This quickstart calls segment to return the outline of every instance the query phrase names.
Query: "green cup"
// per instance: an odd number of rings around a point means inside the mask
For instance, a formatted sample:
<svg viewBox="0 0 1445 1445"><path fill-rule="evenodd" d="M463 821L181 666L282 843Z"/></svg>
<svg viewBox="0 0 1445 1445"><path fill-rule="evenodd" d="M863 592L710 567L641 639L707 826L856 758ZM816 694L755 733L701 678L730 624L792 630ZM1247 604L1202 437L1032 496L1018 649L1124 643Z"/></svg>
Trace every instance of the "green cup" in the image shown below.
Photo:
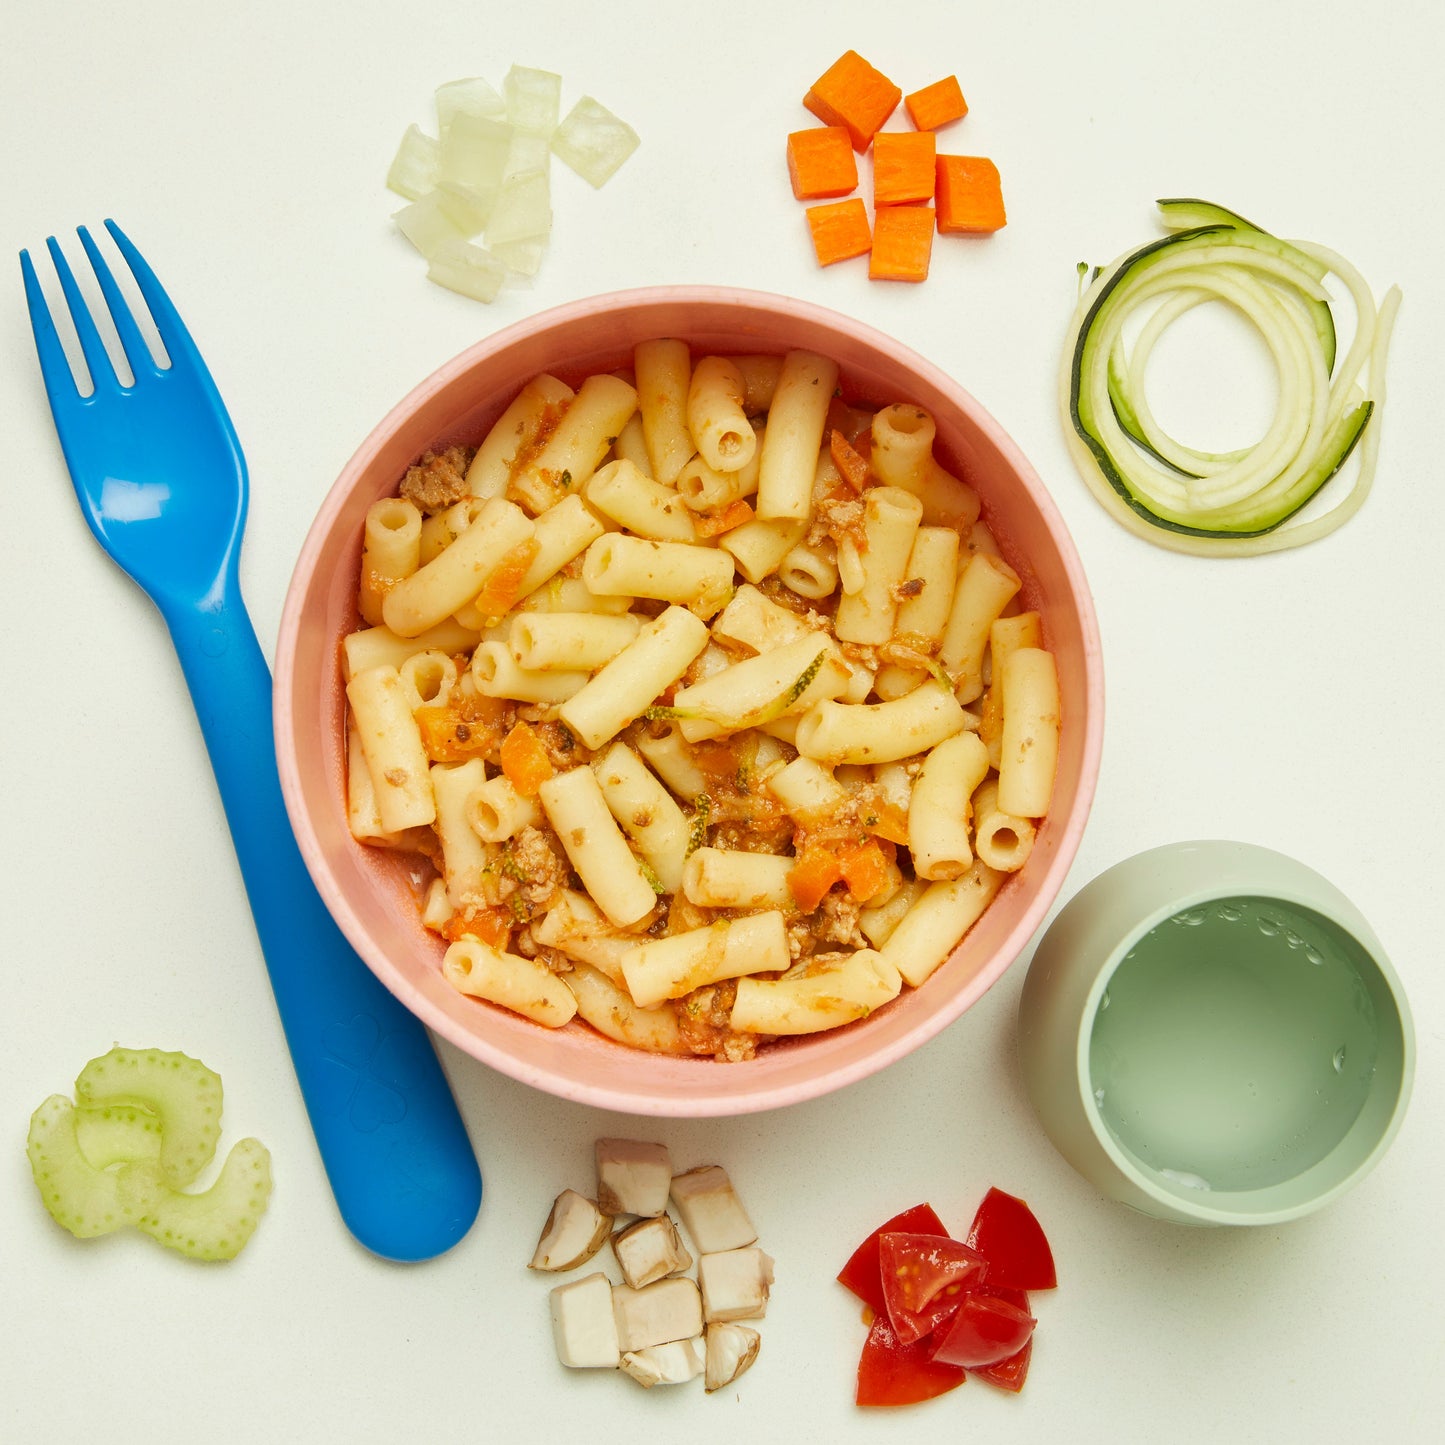
<svg viewBox="0 0 1445 1445"><path fill-rule="evenodd" d="M1375 933L1352 903L1321 875L1280 853L1238 842L1200 841L1168 845L1130 857L1093 880L1060 911L1035 950L1019 1003L1019 1049L1028 1092L1047 1134L1067 1160L1103 1193L1155 1217L1191 1224L1272 1224L1306 1215L1338 1197L1375 1165L1398 1130L1408 1102L1414 1067L1413 1028L1402 988Z"/></svg>

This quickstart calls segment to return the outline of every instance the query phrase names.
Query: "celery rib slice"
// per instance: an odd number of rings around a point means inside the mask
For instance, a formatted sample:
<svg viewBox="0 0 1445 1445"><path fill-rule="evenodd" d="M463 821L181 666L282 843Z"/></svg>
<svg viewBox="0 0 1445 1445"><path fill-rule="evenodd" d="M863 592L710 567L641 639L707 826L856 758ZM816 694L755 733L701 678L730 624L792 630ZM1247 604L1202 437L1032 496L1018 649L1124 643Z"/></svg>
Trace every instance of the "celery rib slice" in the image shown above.
<svg viewBox="0 0 1445 1445"><path fill-rule="evenodd" d="M273 1190L270 1152L255 1138L244 1138L232 1148L215 1182L205 1191L190 1193L165 1188L159 1165L140 1163L129 1166L120 1174L119 1194L136 1207L135 1226L163 1245L195 1260L216 1261L232 1259L252 1236Z"/></svg>
<svg viewBox="0 0 1445 1445"><path fill-rule="evenodd" d="M94 1238L133 1223L153 1205L160 1186L152 1181L136 1180L131 1188L123 1192L121 1171L97 1168L84 1157L77 1136L75 1105L59 1093L46 1099L32 1116L27 1141L27 1152L36 1186L50 1215L76 1238Z"/></svg>
<svg viewBox="0 0 1445 1445"><path fill-rule="evenodd" d="M202 1063L182 1053L152 1049L137 1050L118 1047L86 1064L75 1084L75 1100L82 1105L132 1105L148 1109L160 1119L161 1139L158 1163L164 1182L174 1189L192 1182L214 1157L219 1138L223 1096L220 1077Z"/></svg>

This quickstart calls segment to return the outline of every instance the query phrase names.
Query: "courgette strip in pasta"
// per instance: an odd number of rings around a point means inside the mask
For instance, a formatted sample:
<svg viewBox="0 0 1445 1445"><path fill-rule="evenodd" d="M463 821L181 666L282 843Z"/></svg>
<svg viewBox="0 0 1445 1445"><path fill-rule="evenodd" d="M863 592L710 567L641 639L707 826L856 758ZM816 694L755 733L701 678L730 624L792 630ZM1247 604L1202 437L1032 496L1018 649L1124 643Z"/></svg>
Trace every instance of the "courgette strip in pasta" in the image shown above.
<svg viewBox="0 0 1445 1445"><path fill-rule="evenodd" d="M1158 205L1173 234L1127 253L1093 274L1072 320L1061 376L1061 398L1067 437L1085 481L1105 509L1133 533L1168 549L1207 556L1252 555L1294 547L1329 534L1356 513L1371 489L1378 455L1388 344L1401 293L1392 286L1378 309L1368 283L1343 257L1317 244L1282 241L1223 208L1199 201L1169 200ZM1280 387L1274 418L1253 446L1217 453L1186 446L1165 432L1149 408L1144 378L1153 349L1170 324L1208 300L1224 302L1252 323L1272 358ZM1337 333L1328 276L1346 288L1354 314L1353 337L1343 358L1336 356ZM1347 489L1328 511L1304 519L1299 514L1349 462L1354 470Z"/></svg>

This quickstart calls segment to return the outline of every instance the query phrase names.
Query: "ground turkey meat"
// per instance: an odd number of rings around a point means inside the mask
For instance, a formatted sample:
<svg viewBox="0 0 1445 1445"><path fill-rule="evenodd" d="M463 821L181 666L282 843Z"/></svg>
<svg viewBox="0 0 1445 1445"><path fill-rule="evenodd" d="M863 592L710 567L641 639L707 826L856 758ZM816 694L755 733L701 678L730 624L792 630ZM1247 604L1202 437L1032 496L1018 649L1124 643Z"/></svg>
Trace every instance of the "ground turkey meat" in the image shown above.
<svg viewBox="0 0 1445 1445"><path fill-rule="evenodd" d="M711 1055L719 1062L741 1062L755 1058L760 1036L732 1032L729 1026L730 1013L736 996L736 981L730 980L718 984L704 986L673 1002L681 1034L690 1052L700 1055Z"/></svg>
<svg viewBox="0 0 1445 1445"><path fill-rule="evenodd" d="M466 474L475 450L461 445L454 445L439 453L427 451L417 463L409 468L400 486L400 495L411 501L424 513L429 515L442 511L469 495Z"/></svg>
<svg viewBox="0 0 1445 1445"><path fill-rule="evenodd" d="M520 919L528 920L550 907L571 878L569 868L552 834L540 828L529 826L520 830L505 849L500 888L501 901Z"/></svg>

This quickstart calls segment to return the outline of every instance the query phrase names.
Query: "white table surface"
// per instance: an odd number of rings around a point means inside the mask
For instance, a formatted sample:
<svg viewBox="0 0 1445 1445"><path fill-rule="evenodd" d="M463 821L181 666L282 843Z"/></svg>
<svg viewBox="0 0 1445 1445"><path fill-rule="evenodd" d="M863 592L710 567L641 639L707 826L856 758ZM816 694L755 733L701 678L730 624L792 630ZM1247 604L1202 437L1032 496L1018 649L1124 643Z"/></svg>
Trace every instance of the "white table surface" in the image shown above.
<svg viewBox="0 0 1445 1445"><path fill-rule="evenodd" d="M1053 1152L1028 1109L1014 1059L1014 1016L1027 953L981 1003L916 1055L850 1090L808 1105L729 1121L651 1121L598 1113L530 1090L442 1047L488 1186L477 1226L453 1252L421 1266L381 1263L351 1241L336 1217L292 1076L200 738L158 614L92 544L73 501L40 385L15 264L0 291L3 649L4 1044L0 1073L0 1437L8 1442L618 1440L667 1429L690 1441L1023 1440L1416 1441L1434 1437L1445 1403L1441 1027L1441 578L1442 270L1440 12L1415 0L1351 4L936 3L521 5L380 0L88 3L8 4L0 24L0 128L6 156L0 254L115 216L151 259L206 353L249 456L253 493L242 580L262 643L271 648L293 561L330 482L381 414L444 360L514 319L596 292L663 281L725 283L797 295L873 322L950 371L1010 429L1054 493L1091 575L1104 642L1109 711L1097 803L1059 904L1112 862L1149 845L1203 835L1241 838L1289 852L1341 885L1377 927L1414 1001L1421 1057L1412 1110L1391 1154L1357 1190L1324 1213L1283 1228L1199 1232L1151 1222L1097 1196ZM1403 286L1377 486L1361 514L1325 542L1282 556L1231 562L1178 557L1133 539L1097 508L1070 463L1055 405L1055 373L1081 261L1102 262L1155 235L1154 197L1199 194L1352 259L1376 288ZM759 1365L734 1389L641 1392L626 1379L564 1372L552 1356L543 1280L523 1269L553 1194L589 1182L592 1138L633 1132L667 1141L678 1162L728 1165L779 1268ZM224 1075L226 1141L254 1132L273 1149L277 1182L270 1214L236 1263L201 1268L135 1235L77 1243L48 1220L31 1185L22 1142L30 1110L115 1041L186 1049ZM636 126L643 147L600 192L554 166L555 237L538 281L486 308L433 287L392 226L383 176L405 125L428 122L433 87L468 73L499 82L513 61L561 72L565 105L591 92ZM850 1402L863 1325L833 1276L858 1238L893 1211L926 1197L958 1228L991 1183L1028 1197L1052 1236L1062 1287L1039 1303L1034 1369L1021 1398L975 1386L912 1411L863 1413ZM860 264L816 269L782 158L807 83L853 46L909 90L955 71L973 108L946 146L997 158L1011 220L993 240L940 240L925 286L869 284Z"/></svg>

